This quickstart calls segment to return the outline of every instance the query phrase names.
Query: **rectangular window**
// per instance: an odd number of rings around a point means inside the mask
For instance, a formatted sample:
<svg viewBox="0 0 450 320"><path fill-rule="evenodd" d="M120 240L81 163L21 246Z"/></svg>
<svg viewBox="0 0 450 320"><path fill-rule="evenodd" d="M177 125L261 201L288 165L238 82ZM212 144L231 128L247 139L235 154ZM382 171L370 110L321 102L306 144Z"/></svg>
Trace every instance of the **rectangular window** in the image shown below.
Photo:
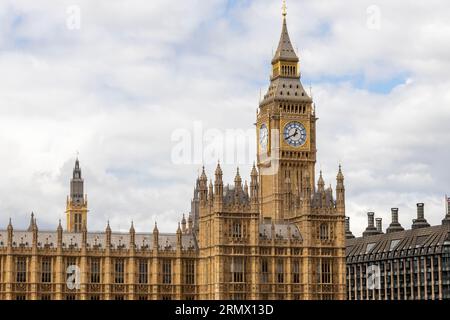
<svg viewBox="0 0 450 320"><path fill-rule="evenodd" d="M329 261L324 259L321 264L321 283L326 284L331 284L332 282L331 269L331 265Z"/></svg>
<svg viewBox="0 0 450 320"><path fill-rule="evenodd" d="M44 283L51 283L52 273L52 262L50 257L43 257L41 263L41 282Z"/></svg>
<svg viewBox="0 0 450 320"><path fill-rule="evenodd" d="M232 234L234 238L241 238L242 236L242 226L241 222L233 222L233 232Z"/></svg>
<svg viewBox="0 0 450 320"><path fill-rule="evenodd" d="M148 282L148 261L145 259L140 259L139 262L139 284L147 284Z"/></svg>
<svg viewBox="0 0 450 320"><path fill-rule="evenodd" d="M41 300L51 300L51 295L49 294L45 294L41 295Z"/></svg>
<svg viewBox="0 0 450 320"><path fill-rule="evenodd" d="M91 295L90 298L90 300L100 300L100 296L98 295Z"/></svg>
<svg viewBox="0 0 450 320"><path fill-rule="evenodd" d="M277 262L277 281L279 283L284 283L284 263L283 259L278 259Z"/></svg>
<svg viewBox="0 0 450 320"><path fill-rule="evenodd" d="M193 260L185 260L183 263L184 270L183 271L185 278L185 284L190 285L194 285L195 283L195 261Z"/></svg>
<svg viewBox="0 0 450 320"><path fill-rule="evenodd" d="M292 278L293 283L297 284L300 283L300 261L298 260L294 260L292 266L292 274L293 280Z"/></svg>
<svg viewBox="0 0 450 320"><path fill-rule="evenodd" d="M27 280L27 262L26 257L17 257L16 262L16 282L21 283L25 283Z"/></svg>
<svg viewBox="0 0 450 320"><path fill-rule="evenodd" d="M164 260L163 261L163 284L171 284L172 282L172 261L167 259L166 259Z"/></svg>
<svg viewBox="0 0 450 320"><path fill-rule="evenodd" d="M100 259L98 258L91 258L90 270L91 272L90 277L91 283L99 283L101 282L100 275Z"/></svg>
<svg viewBox="0 0 450 320"><path fill-rule="evenodd" d="M232 260L231 270L232 274L232 281L235 283L240 283L244 282L244 268L245 270L244 263L244 258L240 257L233 257Z"/></svg>
<svg viewBox="0 0 450 320"><path fill-rule="evenodd" d="M123 284L124 282L124 260L122 259L116 259L115 262L115 283L118 284Z"/></svg>
<svg viewBox="0 0 450 320"><path fill-rule="evenodd" d="M268 283L269 281L269 263L267 258L263 258L261 261L261 283Z"/></svg>
<svg viewBox="0 0 450 320"><path fill-rule="evenodd" d="M75 221L74 222L75 232L80 232L82 228L82 218L81 213L75 213L74 216Z"/></svg>

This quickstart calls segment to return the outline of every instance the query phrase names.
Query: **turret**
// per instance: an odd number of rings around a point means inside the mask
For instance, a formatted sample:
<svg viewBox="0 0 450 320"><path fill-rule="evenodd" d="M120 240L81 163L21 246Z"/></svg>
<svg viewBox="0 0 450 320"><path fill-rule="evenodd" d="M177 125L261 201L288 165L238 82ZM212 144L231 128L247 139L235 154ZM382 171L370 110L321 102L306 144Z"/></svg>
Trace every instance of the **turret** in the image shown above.
<svg viewBox="0 0 450 320"><path fill-rule="evenodd" d="M199 195L200 203L203 205L205 205L207 201L207 190L208 192L207 185L207 177L206 175L204 166L203 165L202 172L202 173L199 180Z"/></svg>
<svg viewBox="0 0 450 320"><path fill-rule="evenodd" d="M187 232L187 228L186 221L184 213L182 219L181 224L182 232L185 233Z"/></svg>
<svg viewBox="0 0 450 320"><path fill-rule="evenodd" d="M61 222L61 218L59 221L59 223L57 229L57 246L58 248L62 248L63 238L63 230Z"/></svg>
<svg viewBox="0 0 450 320"><path fill-rule="evenodd" d="M27 230L28 232L32 232L34 224L35 224L34 212L31 212L30 221L29 226Z"/></svg>
<svg viewBox="0 0 450 320"><path fill-rule="evenodd" d="M109 250L111 249L111 238L112 232L110 226L109 221L108 219L106 230L106 249Z"/></svg>
<svg viewBox="0 0 450 320"><path fill-rule="evenodd" d="M155 250L157 252L159 248L159 232L156 221L155 223L155 226L153 230L153 250Z"/></svg>
<svg viewBox="0 0 450 320"><path fill-rule="evenodd" d="M132 220L130 230L129 229L130 238L130 247L133 251L135 249L136 245L135 236L136 234L134 226L134 222Z"/></svg>
<svg viewBox="0 0 450 320"><path fill-rule="evenodd" d="M214 194L212 180L209 181L208 196L208 200L212 206L214 199Z"/></svg>
<svg viewBox="0 0 450 320"><path fill-rule="evenodd" d="M258 187L259 189L258 182L258 173L255 164L253 164L253 167L251 172L250 191L251 204L252 208L253 211L257 210L259 201L258 192Z"/></svg>
<svg viewBox="0 0 450 320"><path fill-rule="evenodd" d="M318 181L318 192L322 193L323 192L325 191L325 183L322 175L322 171L320 171L320 173Z"/></svg>
<svg viewBox="0 0 450 320"><path fill-rule="evenodd" d="M11 220L11 218L10 217L9 222L7 229L7 245L10 249L12 247L13 239L13 228Z"/></svg>
<svg viewBox="0 0 450 320"><path fill-rule="evenodd" d="M189 234L193 233L194 229L193 231L193 222L192 215L189 215L188 220L188 232Z"/></svg>
<svg viewBox="0 0 450 320"><path fill-rule="evenodd" d="M34 222L32 226L32 242L33 248L36 248L38 244L38 229L36 219L34 219Z"/></svg>
<svg viewBox="0 0 450 320"><path fill-rule="evenodd" d="M235 190L237 193L241 193L239 192L242 191L242 180L239 172L239 168L237 168L237 170L236 175L234 180L235 186Z"/></svg>
<svg viewBox="0 0 450 320"><path fill-rule="evenodd" d="M182 248L182 231L180 225L180 223L178 223L178 226L176 234L177 240L177 245L176 243L177 249L178 250L180 251Z"/></svg>
<svg viewBox="0 0 450 320"><path fill-rule="evenodd" d="M336 191L336 207L339 214L341 214L345 215L345 191L344 180L344 176L342 172L342 168L340 164L339 169L336 180L337 180Z"/></svg>

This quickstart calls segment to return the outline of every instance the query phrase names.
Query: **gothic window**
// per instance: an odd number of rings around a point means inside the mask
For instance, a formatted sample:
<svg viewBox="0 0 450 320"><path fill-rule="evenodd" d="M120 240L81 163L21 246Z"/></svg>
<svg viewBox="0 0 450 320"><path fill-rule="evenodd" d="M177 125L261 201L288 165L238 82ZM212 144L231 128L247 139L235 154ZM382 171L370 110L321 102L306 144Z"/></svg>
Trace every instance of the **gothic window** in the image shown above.
<svg viewBox="0 0 450 320"><path fill-rule="evenodd" d="M148 261L145 259L140 259L139 262L139 284L147 284L148 282Z"/></svg>
<svg viewBox="0 0 450 320"><path fill-rule="evenodd" d="M27 264L26 257L17 257L16 262L16 282L21 283L23 283L27 281Z"/></svg>
<svg viewBox="0 0 450 320"><path fill-rule="evenodd" d="M74 220L75 227L74 225L75 231L76 232L82 231L81 230L82 228L81 213L75 213L74 218L75 222Z"/></svg>
<svg viewBox="0 0 450 320"><path fill-rule="evenodd" d="M184 270L185 284L188 285L194 285L195 283L195 261L191 259L187 260L186 259L183 263Z"/></svg>
<svg viewBox="0 0 450 320"><path fill-rule="evenodd" d="M277 272L277 282L280 283L284 283L284 263L283 259L278 259L277 262L276 270Z"/></svg>
<svg viewBox="0 0 450 320"><path fill-rule="evenodd" d="M162 276L163 274L163 284L171 284L172 282L172 261L168 259L166 259L164 260L162 265L163 269Z"/></svg>
<svg viewBox="0 0 450 320"><path fill-rule="evenodd" d="M300 283L300 261L298 260L294 260L292 266L293 283L297 284Z"/></svg>
<svg viewBox="0 0 450 320"><path fill-rule="evenodd" d="M241 222L233 222L233 226L232 235L234 238L241 238L242 236L242 226Z"/></svg>
<svg viewBox="0 0 450 320"><path fill-rule="evenodd" d="M52 262L50 257L43 257L41 263L41 282L44 283L51 283L52 269Z"/></svg>
<svg viewBox="0 0 450 320"><path fill-rule="evenodd" d="M332 282L332 273L331 264L329 260L328 259L324 259L321 261L320 272L320 283L325 284L331 284Z"/></svg>
<svg viewBox="0 0 450 320"><path fill-rule="evenodd" d="M231 270L232 274L232 281L235 283L240 283L244 282L244 268L245 270L244 263L244 259L241 257L233 257L232 260Z"/></svg>
<svg viewBox="0 0 450 320"><path fill-rule="evenodd" d="M320 225L320 240L329 240L329 229L327 224L324 223Z"/></svg>
<svg viewBox="0 0 450 320"><path fill-rule="evenodd" d="M114 266L115 276L115 283L118 284L123 284L124 282L124 260L122 259L116 259L115 262Z"/></svg>
<svg viewBox="0 0 450 320"><path fill-rule="evenodd" d="M91 283L100 283L100 259L98 258L91 258L90 270L91 272L90 277L91 275Z"/></svg>
<svg viewBox="0 0 450 320"><path fill-rule="evenodd" d="M269 281L269 263L267 258L263 258L261 261L261 283L268 283Z"/></svg>

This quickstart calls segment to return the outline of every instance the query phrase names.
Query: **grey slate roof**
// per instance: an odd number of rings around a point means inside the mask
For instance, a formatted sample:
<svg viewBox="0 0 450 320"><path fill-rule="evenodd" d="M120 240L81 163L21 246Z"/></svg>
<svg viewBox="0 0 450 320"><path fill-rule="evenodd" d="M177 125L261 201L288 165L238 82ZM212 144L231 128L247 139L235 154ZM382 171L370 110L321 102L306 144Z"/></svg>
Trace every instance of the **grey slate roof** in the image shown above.
<svg viewBox="0 0 450 320"><path fill-rule="evenodd" d="M93 248L106 249L106 233L102 232L87 232L87 242L88 248ZM21 246L28 247L32 247L32 240L33 236L32 232L24 231L19 231L13 230L13 246L17 247ZM112 232L111 237L112 249L130 249L130 233L118 233ZM75 233L63 232L63 248L69 248L80 249L82 246L82 233ZM57 232L52 232L38 231L38 247L43 247L47 246L53 248L57 248ZM137 249L151 249L153 246L153 233L135 233L135 243ZM177 239L177 234L164 234L160 233L158 241L161 249L176 249ZM182 249L196 249L198 246L194 235L190 234L182 234ZM0 247L6 247L7 243L7 231L0 230Z"/></svg>
<svg viewBox="0 0 450 320"><path fill-rule="evenodd" d="M351 262L375 260L390 258L401 256L406 256L430 253L441 253L444 242L450 245L450 225L440 225L431 227L416 229L357 238L353 239L347 239L346 244L346 250L347 262Z"/></svg>
<svg viewBox="0 0 450 320"><path fill-rule="evenodd" d="M286 18L283 18L283 22L282 31L278 47L272 62L276 62L279 60L291 61L298 62L299 60L292 45L289 35L287 27Z"/></svg>

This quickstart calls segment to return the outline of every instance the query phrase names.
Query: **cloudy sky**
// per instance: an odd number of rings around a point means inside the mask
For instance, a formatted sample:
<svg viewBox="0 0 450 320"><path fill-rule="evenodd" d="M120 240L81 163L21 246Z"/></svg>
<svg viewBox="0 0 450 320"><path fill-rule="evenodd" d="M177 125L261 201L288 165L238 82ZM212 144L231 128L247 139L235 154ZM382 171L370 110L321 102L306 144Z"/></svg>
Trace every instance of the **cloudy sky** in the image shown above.
<svg viewBox="0 0 450 320"><path fill-rule="evenodd" d="M222 133L225 138L238 130L252 132L260 91L265 92L269 80L270 60L278 42L281 26L281 0L208 0L47 1L5 0L0 2L0 207L0 226L5 227L10 216L16 227L26 228L31 210L36 213L40 229L55 229L59 218L64 219L65 201L75 157L79 153L89 199L89 230L104 230L108 218L114 230L127 230L133 219L138 231L150 231L156 219L162 230L173 232L181 215L189 211L193 184L203 161L209 175L214 171L216 154L200 156L193 151L180 161L173 157L180 137L208 143L208 132ZM449 148L450 144L450 29L448 0L432 0L425 2L381 0L311 1L289 0L288 5L288 25L292 40L300 53L303 84L311 87L318 111L318 168L322 168L326 182L334 185L338 162L342 163L346 179L348 215L352 218L352 231L358 235L365 228L367 211L375 211L377 217L384 217L384 228L390 221L390 207L400 207L400 223L409 228L418 201L426 203L426 216L431 224L438 224L445 214L444 195L450 192ZM248 176L254 157L254 136L234 149L232 140L222 148L238 154L236 160L228 153L224 163L225 179L231 182L238 164L244 178Z"/></svg>

